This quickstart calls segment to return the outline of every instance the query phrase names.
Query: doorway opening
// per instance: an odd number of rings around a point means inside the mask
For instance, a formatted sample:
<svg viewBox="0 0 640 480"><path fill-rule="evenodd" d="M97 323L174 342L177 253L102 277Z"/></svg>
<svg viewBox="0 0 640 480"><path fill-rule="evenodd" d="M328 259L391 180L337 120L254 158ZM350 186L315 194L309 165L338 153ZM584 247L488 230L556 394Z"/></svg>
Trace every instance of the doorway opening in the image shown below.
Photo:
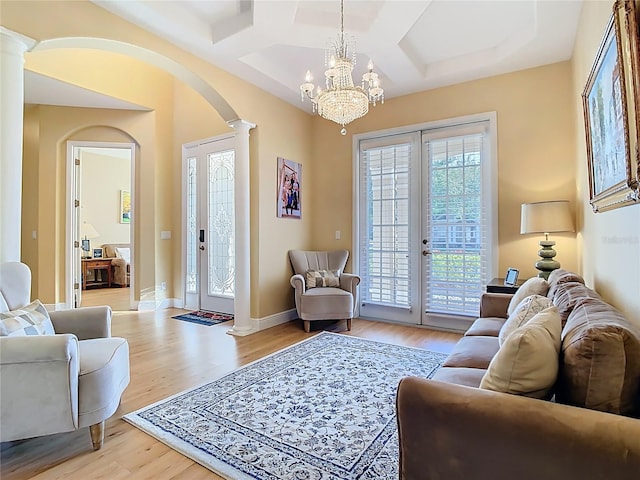
<svg viewBox="0 0 640 480"><path fill-rule="evenodd" d="M109 305L114 310L130 310L136 307L133 297L134 270L133 266L134 250L133 226L135 221L134 194L133 190L135 170L135 143L67 142L68 177L66 302L69 308L82 306Z"/></svg>

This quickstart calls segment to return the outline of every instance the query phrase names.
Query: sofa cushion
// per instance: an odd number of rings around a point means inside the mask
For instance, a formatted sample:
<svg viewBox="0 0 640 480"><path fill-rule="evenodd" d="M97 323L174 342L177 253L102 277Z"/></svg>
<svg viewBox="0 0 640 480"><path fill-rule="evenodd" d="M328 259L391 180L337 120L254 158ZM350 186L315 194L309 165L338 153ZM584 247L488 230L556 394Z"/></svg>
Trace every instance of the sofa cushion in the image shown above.
<svg viewBox="0 0 640 480"><path fill-rule="evenodd" d="M579 282L565 282L557 284L550 289L548 296L557 307L561 317L563 327L564 327L570 314L575 307L577 303L585 298L602 299L594 290L587 287L583 284Z"/></svg>
<svg viewBox="0 0 640 480"><path fill-rule="evenodd" d="M575 273L562 269L556 269L551 272L547 280L549 284L550 289L554 287L559 284L571 282L575 282L585 284L583 277Z"/></svg>
<svg viewBox="0 0 640 480"><path fill-rule="evenodd" d="M124 259L127 264L131 263L130 262L130 248L128 247L117 247L116 246L115 251L116 258L119 258Z"/></svg>
<svg viewBox="0 0 640 480"><path fill-rule="evenodd" d="M590 298L585 298L578 302L569 316L562 333L562 347L560 368L556 396L558 402L617 414L630 415L640 415L640 333L636 327L628 322L621 313L602 300Z"/></svg>
<svg viewBox="0 0 640 480"><path fill-rule="evenodd" d="M486 318L480 318L476 319L469 329L465 332L465 336L490 336L497 337L501 329L505 322L505 318L495 317L490 317Z"/></svg>
<svg viewBox="0 0 640 480"><path fill-rule="evenodd" d="M325 270L308 270L306 273L306 288L309 289L319 287L339 287L339 274L337 271Z"/></svg>
<svg viewBox="0 0 640 480"><path fill-rule="evenodd" d="M0 336L17 336L40 335L54 335L55 331L47 310L39 300L34 300L32 303L22 308L11 311L0 313Z"/></svg>
<svg viewBox="0 0 640 480"><path fill-rule="evenodd" d="M447 358L443 364L444 367L465 367L483 369L487 368L491 360L498 351L499 346L497 337L489 336L463 336L456 344L452 352Z"/></svg>
<svg viewBox="0 0 640 480"><path fill-rule="evenodd" d="M552 306L552 302L547 297L540 295L532 295L522 300L513 312L508 318L500 330L498 337L499 345L502 346L509 335L533 318L537 314L548 307Z"/></svg>
<svg viewBox="0 0 640 480"><path fill-rule="evenodd" d="M478 388L483 377L486 371L485 369L461 367L454 368L452 367L442 367L436 371L432 379L448 383Z"/></svg>
<svg viewBox="0 0 640 480"><path fill-rule="evenodd" d="M549 398L557 378L558 370L558 358L560 349L561 327L560 317L555 306L551 306L536 315L531 320L508 336L505 342L492 360L480 383L480 388L506 393L517 394L537 398Z"/></svg>
<svg viewBox="0 0 640 480"><path fill-rule="evenodd" d="M507 312L510 316L523 299L532 295L546 295L549 289L549 283L543 278L533 277L526 280L518 289L512 298L507 309Z"/></svg>

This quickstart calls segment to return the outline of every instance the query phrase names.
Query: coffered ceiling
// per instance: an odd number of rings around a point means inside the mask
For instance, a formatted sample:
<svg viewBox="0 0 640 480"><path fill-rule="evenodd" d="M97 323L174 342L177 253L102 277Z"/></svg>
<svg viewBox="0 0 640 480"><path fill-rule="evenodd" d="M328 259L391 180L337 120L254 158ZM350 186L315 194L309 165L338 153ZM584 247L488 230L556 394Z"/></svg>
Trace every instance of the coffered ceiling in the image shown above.
<svg viewBox="0 0 640 480"><path fill-rule="evenodd" d="M359 81L369 59L373 60L387 98L556 62L568 60L571 55L583 0L345 0L344 9L345 32L356 38L357 61L353 80ZM307 70L311 70L316 82L323 78L325 49L335 40L340 27L340 0L179 0L91 0L97 5L240 77L300 108L309 109L309 102L301 104L299 87Z"/></svg>

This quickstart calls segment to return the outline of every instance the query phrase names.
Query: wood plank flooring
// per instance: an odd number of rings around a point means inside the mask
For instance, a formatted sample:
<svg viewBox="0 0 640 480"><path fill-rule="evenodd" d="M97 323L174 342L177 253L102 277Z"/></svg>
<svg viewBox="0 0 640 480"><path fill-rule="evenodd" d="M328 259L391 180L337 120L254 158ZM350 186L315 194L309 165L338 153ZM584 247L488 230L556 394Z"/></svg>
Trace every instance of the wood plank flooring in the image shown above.
<svg viewBox="0 0 640 480"><path fill-rule="evenodd" d="M72 432L0 444L0 479L5 480L28 479L46 480L55 479L81 480L94 479L186 479L193 480L222 478L122 420L122 415L182 391L214 379L250 362L314 335L322 329L394 344L410 346L448 353L461 335L418 328L354 319L352 331L346 332L346 322L313 322L311 334L304 333L301 321L294 321L245 337L237 337L225 334L232 324L224 323L212 326L203 326L170 318L184 310L168 309L155 312L114 312L112 327L113 335L127 338L130 346L131 381L114 416L106 422L105 442L101 450L93 452L88 428Z"/></svg>

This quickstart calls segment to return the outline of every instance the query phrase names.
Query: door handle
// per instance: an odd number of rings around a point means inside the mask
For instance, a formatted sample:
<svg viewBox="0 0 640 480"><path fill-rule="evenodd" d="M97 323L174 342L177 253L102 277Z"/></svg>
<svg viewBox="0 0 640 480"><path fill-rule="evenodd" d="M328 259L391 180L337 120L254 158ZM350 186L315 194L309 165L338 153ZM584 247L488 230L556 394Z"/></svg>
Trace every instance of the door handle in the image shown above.
<svg viewBox="0 0 640 480"><path fill-rule="evenodd" d="M199 234L199 240L200 242L204 242L205 240L205 231L204 229L200 229Z"/></svg>
<svg viewBox="0 0 640 480"><path fill-rule="evenodd" d="M423 256L426 256L431 254L432 253L431 251L423 250L422 253Z"/></svg>

